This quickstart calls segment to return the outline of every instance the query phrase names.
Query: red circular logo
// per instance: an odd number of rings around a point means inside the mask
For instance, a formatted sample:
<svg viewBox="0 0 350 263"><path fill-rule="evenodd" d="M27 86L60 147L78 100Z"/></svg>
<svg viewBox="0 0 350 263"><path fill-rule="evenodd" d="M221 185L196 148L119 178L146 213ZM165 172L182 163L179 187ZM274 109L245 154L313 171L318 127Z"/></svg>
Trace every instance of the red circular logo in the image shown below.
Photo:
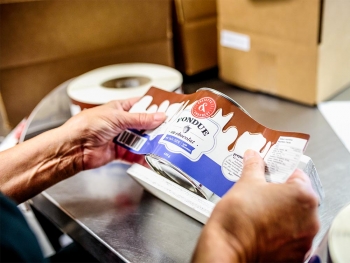
<svg viewBox="0 0 350 263"><path fill-rule="evenodd" d="M210 97L205 97L200 99L199 99L192 108L191 112L193 116L198 118L201 119L210 117L215 111L216 109L216 103L214 99Z"/></svg>

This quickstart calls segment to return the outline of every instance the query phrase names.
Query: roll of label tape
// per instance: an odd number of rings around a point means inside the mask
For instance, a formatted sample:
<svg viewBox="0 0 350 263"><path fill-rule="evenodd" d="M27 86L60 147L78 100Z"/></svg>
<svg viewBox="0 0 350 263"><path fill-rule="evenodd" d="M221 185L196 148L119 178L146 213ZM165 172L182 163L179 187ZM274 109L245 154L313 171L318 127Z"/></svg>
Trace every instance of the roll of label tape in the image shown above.
<svg viewBox="0 0 350 263"><path fill-rule="evenodd" d="M155 64L145 63L125 63L106 66L88 72L74 79L67 87L67 93L71 100L71 112L73 116L85 108L89 108L106 103L112 100L121 100L144 95L152 85L166 91L182 93L182 84L183 78L180 72L170 67Z"/></svg>

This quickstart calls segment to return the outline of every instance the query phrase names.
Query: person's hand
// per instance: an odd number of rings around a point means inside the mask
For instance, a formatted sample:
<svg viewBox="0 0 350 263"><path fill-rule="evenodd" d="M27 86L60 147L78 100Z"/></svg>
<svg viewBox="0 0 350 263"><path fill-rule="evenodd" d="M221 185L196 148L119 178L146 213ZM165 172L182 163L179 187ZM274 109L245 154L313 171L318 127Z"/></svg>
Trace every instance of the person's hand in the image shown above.
<svg viewBox="0 0 350 263"><path fill-rule="evenodd" d="M164 121L166 117L164 113L131 113L127 112L139 98L120 101L113 101L104 105L85 110L71 118L62 126L43 133L0 153L0 168L1 172L0 181L0 191L20 203L25 201L51 186L76 174L80 171L99 167L117 158L127 162L136 162L145 163L143 156L132 154L124 148L117 146L112 139L127 128L144 129L154 129Z"/></svg>
<svg viewBox="0 0 350 263"><path fill-rule="evenodd" d="M300 170L296 170L284 184L266 183L264 175L264 162L257 152L248 149L244 156L244 166L241 178L229 191L216 206L202 232L193 257L193 262L303 262L305 255L311 247L313 238L319 229L319 222L317 212L318 200L311 186L309 178Z"/></svg>
<svg viewBox="0 0 350 263"><path fill-rule="evenodd" d="M128 128L143 129L152 129L157 127L164 121L166 117L164 113L131 113L127 112L131 107L140 98L135 98L127 100L112 101L104 105L82 111L77 115L71 118L64 126L65 130L70 133L70 140L73 141L81 147L82 154L82 162L83 170L95 168L103 165L113 160L117 159L129 162L138 162L144 164L144 156L134 154L127 150L113 143L113 138L119 134L124 130Z"/></svg>

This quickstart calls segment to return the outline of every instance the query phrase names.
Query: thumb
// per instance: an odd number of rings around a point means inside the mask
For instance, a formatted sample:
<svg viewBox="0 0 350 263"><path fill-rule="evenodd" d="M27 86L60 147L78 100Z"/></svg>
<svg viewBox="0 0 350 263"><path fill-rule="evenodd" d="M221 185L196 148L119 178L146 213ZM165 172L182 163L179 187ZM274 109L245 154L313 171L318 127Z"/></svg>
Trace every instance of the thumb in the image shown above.
<svg viewBox="0 0 350 263"><path fill-rule="evenodd" d="M254 180L264 182L266 182L264 174L265 168L264 160L262 158L256 151L252 150L247 150L244 155L243 160L243 168L241 178L241 180Z"/></svg>
<svg viewBox="0 0 350 263"><path fill-rule="evenodd" d="M162 123L165 121L166 117L165 113L161 112L151 113L135 113L123 112L122 116L119 116L119 121L118 126L123 130L130 128L142 130L149 129L153 129L157 127Z"/></svg>

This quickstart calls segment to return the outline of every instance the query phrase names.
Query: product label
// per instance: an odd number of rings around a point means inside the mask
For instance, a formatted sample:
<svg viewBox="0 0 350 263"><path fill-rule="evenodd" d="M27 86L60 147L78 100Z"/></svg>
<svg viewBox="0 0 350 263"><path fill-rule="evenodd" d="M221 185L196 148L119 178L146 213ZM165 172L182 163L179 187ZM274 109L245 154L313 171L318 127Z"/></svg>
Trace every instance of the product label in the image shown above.
<svg viewBox="0 0 350 263"><path fill-rule="evenodd" d="M305 145L305 140L299 138L287 137L281 136L276 143L272 146L267 154L264 158L267 166L266 172L266 176L268 181L279 182L285 182L288 178L290 174L290 169L294 170L298 165L300 158L303 153L303 148Z"/></svg>
<svg viewBox="0 0 350 263"><path fill-rule="evenodd" d="M215 141L219 128L218 124L210 118L197 118L192 115L193 111L184 110L173 122L168 128L165 133L159 141L159 143L165 145L166 149L174 153L180 153L188 158L193 161L198 160L202 154L206 153L213 149L215 145Z"/></svg>
<svg viewBox="0 0 350 263"><path fill-rule="evenodd" d="M248 35L242 34L227 30L221 30L220 37L220 42L221 46L240 50L248 52L250 49L250 38Z"/></svg>
<svg viewBox="0 0 350 263"><path fill-rule="evenodd" d="M138 112L161 111L166 113L167 119L164 123L154 130L143 131L127 130L116 138L115 142L137 154L153 154L170 163L185 173L195 181L204 186L221 198L233 185L240 178L243 166L243 154L248 149L252 149L260 153L266 164L266 180L271 182L278 183L286 181L296 168L308 141L309 135L300 133L276 131L261 125L228 100L221 96L208 90L201 90L189 95L171 93L156 88L152 88L132 107L131 112Z"/></svg>

